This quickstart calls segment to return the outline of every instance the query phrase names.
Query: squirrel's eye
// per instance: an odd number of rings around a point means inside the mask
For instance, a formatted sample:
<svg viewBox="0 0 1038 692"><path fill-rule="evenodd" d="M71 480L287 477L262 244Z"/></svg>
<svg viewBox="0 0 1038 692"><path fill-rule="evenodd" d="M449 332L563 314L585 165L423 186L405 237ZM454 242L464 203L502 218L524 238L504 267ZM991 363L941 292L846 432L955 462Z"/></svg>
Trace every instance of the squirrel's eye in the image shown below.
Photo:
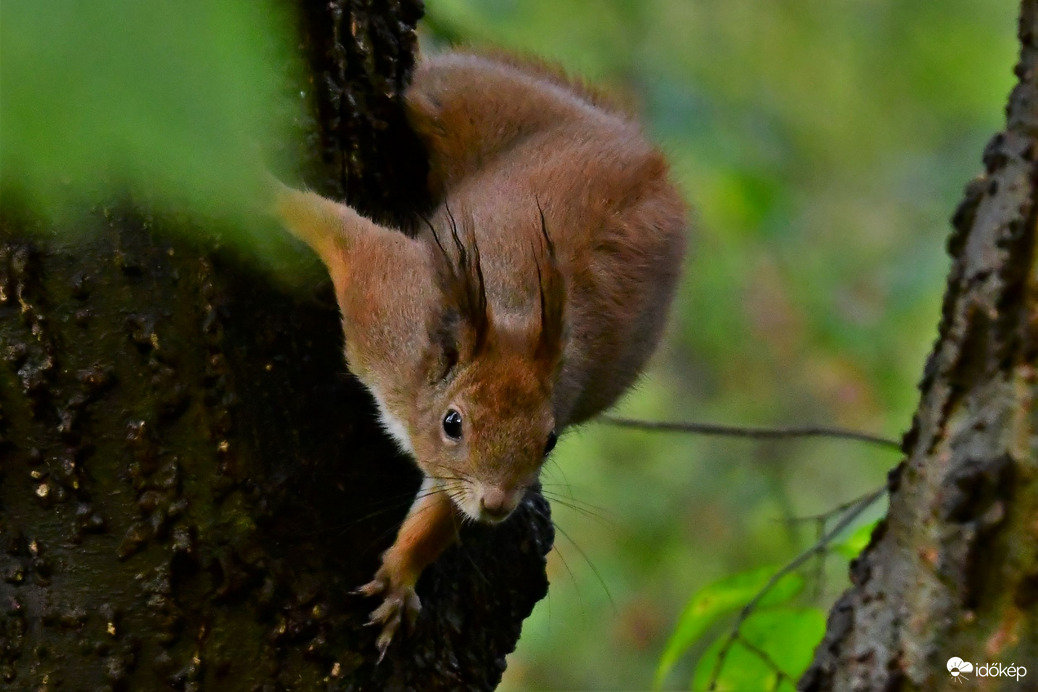
<svg viewBox="0 0 1038 692"><path fill-rule="evenodd" d="M453 409L449 409L446 414L443 420L443 428L445 433L451 438L456 440L462 438L462 417L460 413Z"/></svg>
<svg viewBox="0 0 1038 692"><path fill-rule="evenodd" d="M549 435L545 445L544 454L545 457L553 450L556 445L557 441L557 435L555 430L552 430Z"/></svg>

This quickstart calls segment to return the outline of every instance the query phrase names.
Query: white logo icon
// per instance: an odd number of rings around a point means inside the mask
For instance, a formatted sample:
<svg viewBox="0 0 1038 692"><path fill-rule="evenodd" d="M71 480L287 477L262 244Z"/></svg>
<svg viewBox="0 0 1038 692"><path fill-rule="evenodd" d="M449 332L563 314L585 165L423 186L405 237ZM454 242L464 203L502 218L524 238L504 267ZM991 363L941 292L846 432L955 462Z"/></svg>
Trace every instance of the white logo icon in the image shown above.
<svg viewBox="0 0 1038 692"><path fill-rule="evenodd" d="M953 657L948 660L946 667L953 678L957 682L967 679L964 674L973 672L974 668L972 663L964 661L958 657Z"/></svg>

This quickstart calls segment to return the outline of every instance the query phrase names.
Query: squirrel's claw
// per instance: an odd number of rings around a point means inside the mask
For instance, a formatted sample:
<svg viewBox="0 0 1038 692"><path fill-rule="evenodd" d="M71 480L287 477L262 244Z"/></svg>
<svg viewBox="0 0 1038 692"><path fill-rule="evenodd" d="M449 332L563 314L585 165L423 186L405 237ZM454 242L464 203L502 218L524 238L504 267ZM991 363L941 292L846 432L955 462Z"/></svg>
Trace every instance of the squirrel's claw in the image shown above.
<svg viewBox="0 0 1038 692"><path fill-rule="evenodd" d="M368 597L374 596L379 594L386 590L388 586L388 581L377 577L374 580L357 588L350 593L353 595Z"/></svg>
<svg viewBox="0 0 1038 692"><path fill-rule="evenodd" d="M374 580L360 587L353 592L358 595L371 596L383 594L383 601L379 607L372 611L367 624L371 626L381 625L382 629L376 641L376 645L380 653L378 663L382 660L390 644L402 621L406 619L409 628L414 626L421 608L420 600L412 585L400 584L395 586L384 575L378 574Z"/></svg>

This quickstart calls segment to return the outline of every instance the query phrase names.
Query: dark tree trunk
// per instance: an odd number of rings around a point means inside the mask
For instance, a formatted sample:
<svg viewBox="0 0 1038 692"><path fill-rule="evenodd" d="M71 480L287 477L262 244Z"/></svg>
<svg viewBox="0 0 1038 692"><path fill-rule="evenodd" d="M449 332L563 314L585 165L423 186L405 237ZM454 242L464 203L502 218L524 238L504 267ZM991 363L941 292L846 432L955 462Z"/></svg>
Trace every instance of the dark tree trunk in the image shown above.
<svg viewBox="0 0 1038 692"><path fill-rule="evenodd" d="M851 565L852 588L841 597L830 614L827 634L799 687L804 690L938 689L953 682L945 663L954 656L969 662L1027 666L1026 678L981 677L969 672L970 684L989 689L1038 689L1038 253L1038 0L1023 0L1020 24L1021 58L1016 70L1019 81L1008 104L1006 130L993 139L984 154L986 173L968 186L965 199L953 219L955 230L947 246L953 260L938 339L923 375L921 404L902 447L908 458L890 475L890 510L865 552Z"/></svg>
<svg viewBox="0 0 1038 692"><path fill-rule="evenodd" d="M85 221L87 243L64 240L63 229L39 229L31 217L7 205L0 219L0 689L297 689L492 689L498 682L524 618L547 590L543 559L554 538L546 504L538 494L528 498L515 519L494 530L474 526L418 583L424 609L414 631L398 639L376 667L375 630L362 626L377 603L348 593L371 577L419 483L418 474L377 428L370 397L344 369L339 318L329 289L321 302L288 294L210 234L176 234L177 221L125 205L101 206ZM398 96L412 69L420 0L301 0L301 46L309 71L312 111L303 158L311 186L383 218L402 218L420 204L423 158L402 118Z"/></svg>

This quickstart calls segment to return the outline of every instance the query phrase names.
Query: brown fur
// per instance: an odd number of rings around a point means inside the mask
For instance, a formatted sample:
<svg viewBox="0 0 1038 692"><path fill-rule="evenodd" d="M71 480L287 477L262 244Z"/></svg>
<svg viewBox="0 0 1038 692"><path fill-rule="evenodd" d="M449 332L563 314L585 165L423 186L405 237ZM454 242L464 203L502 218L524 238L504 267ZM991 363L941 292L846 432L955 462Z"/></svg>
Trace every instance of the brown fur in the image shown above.
<svg viewBox="0 0 1038 692"><path fill-rule="evenodd" d="M685 205L667 177L667 164L630 119L583 86L542 65L465 53L450 53L423 61L406 96L409 120L427 148L430 165L429 185L440 205L415 239L373 224L346 206L283 187L277 208L286 225L318 251L335 281L351 368L374 393L388 427L427 475L427 491L415 504L374 581L363 588L364 594L384 593L386 601L372 616L385 625L378 646L386 647L402 617L418 606L412 589L422 569L454 539L453 523L464 516L486 521L502 520L536 481L549 435L607 409L634 382L660 337L684 252ZM457 441L445 433L442 420L449 409L461 414L464 434Z"/></svg>

